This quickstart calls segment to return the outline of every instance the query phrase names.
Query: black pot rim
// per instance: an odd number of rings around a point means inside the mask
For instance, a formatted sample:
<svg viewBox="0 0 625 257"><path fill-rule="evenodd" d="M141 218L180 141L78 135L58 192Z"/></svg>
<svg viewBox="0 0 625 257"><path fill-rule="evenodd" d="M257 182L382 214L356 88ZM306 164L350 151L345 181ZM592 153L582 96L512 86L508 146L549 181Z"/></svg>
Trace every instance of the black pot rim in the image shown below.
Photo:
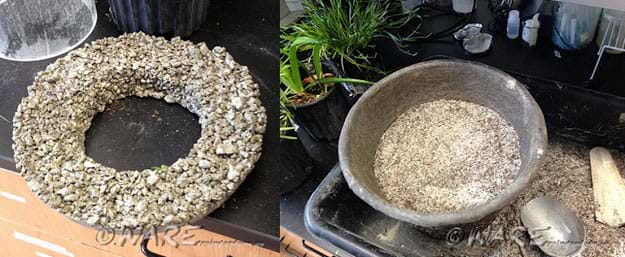
<svg viewBox="0 0 625 257"><path fill-rule="evenodd" d="M331 94L335 91L336 87L342 85L339 83L334 83L334 86L324 95L316 100L316 101L300 105L292 105L287 103L287 107L290 108L302 108L314 105L318 103L323 101L325 99Z"/></svg>

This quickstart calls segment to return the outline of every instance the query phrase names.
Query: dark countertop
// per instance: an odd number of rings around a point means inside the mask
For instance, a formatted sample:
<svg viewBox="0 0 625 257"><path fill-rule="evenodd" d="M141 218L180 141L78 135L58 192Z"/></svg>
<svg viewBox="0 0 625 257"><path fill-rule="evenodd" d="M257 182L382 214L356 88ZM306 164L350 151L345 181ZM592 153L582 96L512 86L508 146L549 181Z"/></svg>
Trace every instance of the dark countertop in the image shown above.
<svg viewBox="0 0 625 257"><path fill-rule="evenodd" d="M579 51L566 51L558 49L551 43L551 17L541 17L541 25L537 47L528 47L522 46L520 37L514 40L508 39L505 35L505 30L494 34L492 49L484 55L478 56L467 55L458 43L450 36L431 42L411 44L408 49L413 52L418 52L417 56L410 56L400 52L391 42L383 41L377 45L377 50L387 70L393 71L421 61L439 57L450 57L481 62L511 73L521 74L539 81L529 88L532 94L538 92L538 104L547 103L562 104L562 99L575 100L574 96L555 96L553 88L544 90L540 88L549 84L541 81L552 81L551 87L573 88L567 92L555 92L565 94L597 94L602 97L607 96L612 101L625 102L625 86L621 74L625 74L625 55L605 55L596 78L592 83L589 79L597 59L598 47L593 43L588 47ZM316 237L307 231L304 224L304 207L312 193L337 161L336 150L326 143L315 142L298 133L309 154L315 161L315 166L310 176L297 188L281 196L281 225L288 230L341 256L352 256L324 240ZM425 21L423 28L425 32L436 32L451 25L458 19L450 17L436 17ZM492 17L487 8L487 0L478 0L478 10L472 18L472 22L480 22L486 26ZM554 138L558 134L550 131L549 136ZM482 31L493 34L484 27ZM556 51L562 56L556 57Z"/></svg>
<svg viewBox="0 0 625 257"><path fill-rule="evenodd" d="M556 81L586 88L592 88L598 91L625 97L625 90L624 83L619 74L625 73L625 55L617 55L605 54L595 79L591 83L589 79L597 59L598 48L594 41L587 47L578 51L568 51L559 49L551 42L552 28L552 16L540 15L540 26L537 47L524 47L520 36L516 39L508 39L505 34L505 27L499 31L495 32L487 30L487 24L492 20L492 16L488 9L488 0L477 0L478 8L473 17L471 22L478 22L483 24L482 32L493 34L493 41L491 50L484 55L476 56L466 54L459 43L451 36L443 38L434 42L427 42L410 45L408 49L412 52L418 52L416 56L405 55L387 41L378 44L378 51L381 55L387 70L392 71L438 55L442 55L484 63L506 71L518 72L529 76ZM459 19L451 16L440 16L425 20L422 28L422 32L436 32L455 23ZM556 56L557 51L561 57Z"/></svg>
<svg viewBox="0 0 625 257"><path fill-rule="evenodd" d="M305 240L313 243L331 252L335 255L343 257L353 256L336 247L327 241L311 234L306 228L304 224L304 208L310 196L315 190L321 181L325 178L327 174L338 161L338 157L336 153L337 149L327 144L314 142L304 131L300 130L298 133L298 137L306 148L306 150L313 159L313 168L311 173L301 185L291 191L284 194L280 197L280 216L281 226L287 230L301 237Z"/></svg>
<svg viewBox="0 0 625 257"><path fill-rule="evenodd" d="M264 244L266 248L277 250L279 242L278 237L279 216L278 211L278 179L274 171L278 167L276 147L279 143L277 133L270 133L278 130L278 36L278 1L255 1L229 0L225 1L211 1L208 18L205 24L186 39L195 42L206 42L209 47L224 46L237 62L247 66L261 89L261 99L267 111L268 120L267 131L264 137L263 153L255 168L236 192L223 206L198 223L207 229L245 241ZM88 155L105 164L118 168L145 168L174 162L177 158L185 155L199 136L200 128L196 117L180 106L167 104L162 101L130 97L116 102L94 118L92 127L87 133L86 147ZM31 84L37 72L42 70L57 58L34 62L14 62L0 59L0 167L15 171L11 138L12 132L11 121L21 98L27 95L26 87ZM85 42L89 42L103 37L120 35L107 14L108 6L107 1L97 1L98 21L93 32Z"/></svg>

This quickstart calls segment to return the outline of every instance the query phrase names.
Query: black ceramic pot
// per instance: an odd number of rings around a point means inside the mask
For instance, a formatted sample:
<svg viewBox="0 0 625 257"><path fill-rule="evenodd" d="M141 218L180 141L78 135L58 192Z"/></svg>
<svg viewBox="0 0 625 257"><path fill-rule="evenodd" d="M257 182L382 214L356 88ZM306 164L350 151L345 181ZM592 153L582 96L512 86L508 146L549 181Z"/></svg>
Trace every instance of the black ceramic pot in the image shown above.
<svg viewBox="0 0 625 257"><path fill-rule="evenodd" d="M365 80L371 81L375 82L383 78L386 74L380 73L363 68L359 68L355 65L346 61L345 61L340 65L336 65L334 69L338 72L335 73L346 77ZM342 91L352 106L359 98L371 85L346 84L342 84ZM366 53L373 57L369 59L370 65L381 70L385 70L383 61L381 55L376 53L374 49L369 49ZM338 64L341 62L333 62Z"/></svg>
<svg viewBox="0 0 625 257"><path fill-rule="evenodd" d="M356 85L349 83L339 83L338 86L339 90L342 95L346 100L350 107L354 105L357 100L358 100L359 96L363 94L370 85ZM344 72L332 62L327 60L322 64L328 69L337 77L347 77L356 78L358 77L346 76Z"/></svg>
<svg viewBox="0 0 625 257"><path fill-rule="evenodd" d="M328 93L320 98L315 102L297 106L293 105L288 105L289 110L294 114L295 123L302 129L307 132L314 141L333 141L337 140L340 134L343 123L351 107L356 99L351 100L349 96L349 92L345 91L347 84L341 83L337 83L330 89ZM325 60L322 64L325 71L332 71L336 77L343 77L341 71L330 61Z"/></svg>
<svg viewBox="0 0 625 257"><path fill-rule="evenodd" d="M320 98L315 102L297 106L289 105L288 107L293 114L295 122L300 128L304 130L316 141L333 141L339 138L341 129L350 107L349 103L341 92L338 84L330 89L328 93Z"/></svg>
<svg viewBox="0 0 625 257"><path fill-rule="evenodd" d="M154 34L158 35L165 34L184 37L189 35L200 27L206 19L209 2L208 0L108 0L113 20L119 30L125 32L133 32L142 31L149 34Z"/></svg>

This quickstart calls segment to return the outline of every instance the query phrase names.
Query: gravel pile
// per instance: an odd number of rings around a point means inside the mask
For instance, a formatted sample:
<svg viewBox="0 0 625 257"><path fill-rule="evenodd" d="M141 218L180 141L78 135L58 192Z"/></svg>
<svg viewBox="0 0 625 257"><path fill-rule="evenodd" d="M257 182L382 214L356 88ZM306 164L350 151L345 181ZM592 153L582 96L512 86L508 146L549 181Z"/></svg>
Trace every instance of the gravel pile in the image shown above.
<svg viewBox="0 0 625 257"><path fill-rule="evenodd" d="M253 81L246 67L238 65L222 46L210 49L204 44L195 44L175 38L170 41L140 33L133 33L114 38L106 38L95 41L59 59L38 74L18 108L13 121L13 146L17 166L33 191L47 204L75 221L91 226L120 230L182 224L199 219L218 207L235 191L251 170L261 154L262 136L265 130L266 120L265 110L260 101L258 85ZM198 116L203 133L187 156L178 160L170 166L157 169L119 171L96 162L85 154L84 140L93 116L115 100L134 95L141 97L152 97L179 104Z"/></svg>
<svg viewBox="0 0 625 257"><path fill-rule="evenodd" d="M441 213L469 208L485 203L504 190L516 177L521 164L519 140L514 128L496 112L486 107L477 104L455 100L437 100L412 107L398 117L383 134L377 150L374 165L374 172L381 190L387 199L395 205L425 213Z"/></svg>

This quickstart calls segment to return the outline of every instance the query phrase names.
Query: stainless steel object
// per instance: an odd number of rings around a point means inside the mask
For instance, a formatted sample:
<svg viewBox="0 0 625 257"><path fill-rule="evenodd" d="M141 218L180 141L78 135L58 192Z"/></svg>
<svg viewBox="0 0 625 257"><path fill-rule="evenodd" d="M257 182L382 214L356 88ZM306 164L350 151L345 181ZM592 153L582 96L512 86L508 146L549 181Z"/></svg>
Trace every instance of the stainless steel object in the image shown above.
<svg viewBox="0 0 625 257"><path fill-rule="evenodd" d="M584 240L584 229L583 222L570 210L564 206L557 200L547 197L539 197L530 201L521 211L521 219L531 238L543 252L551 256L558 257L567 257L575 255L583 250Z"/></svg>
<svg viewBox="0 0 625 257"><path fill-rule="evenodd" d="M547 146L547 135L542 112L532 97L521 83L509 75L492 67L472 62L456 60L435 60L412 65L391 74L367 90L351 110L342 129L339 144L339 158L341 168L351 190L364 201L379 211L393 218L425 227L453 226L481 221L507 206L528 186L536 174L543 152ZM514 128L519 136L521 157L521 166L517 177L502 193L483 204L467 209L439 214L422 213L409 209L395 206L386 200L380 191L373 173L373 164L379 139L394 119L412 106L439 99L454 99L472 102L491 108L503 116Z"/></svg>

